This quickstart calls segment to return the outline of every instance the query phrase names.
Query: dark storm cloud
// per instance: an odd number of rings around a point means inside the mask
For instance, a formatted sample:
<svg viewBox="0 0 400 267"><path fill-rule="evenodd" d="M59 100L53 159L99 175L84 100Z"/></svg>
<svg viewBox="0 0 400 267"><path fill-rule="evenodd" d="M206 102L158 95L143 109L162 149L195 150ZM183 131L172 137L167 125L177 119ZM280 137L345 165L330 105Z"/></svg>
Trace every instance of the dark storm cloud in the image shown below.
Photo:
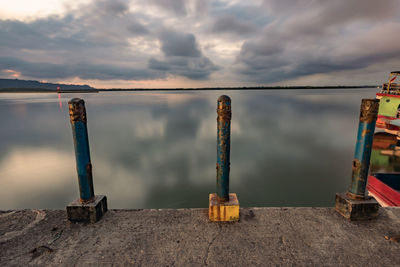
<svg viewBox="0 0 400 267"><path fill-rule="evenodd" d="M182 0L150 0L150 3L157 6L163 10L166 10L177 16L185 16L187 15L186 2L188 1Z"/></svg>
<svg viewBox="0 0 400 267"><path fill-rule="evenodd" d="M216 65L204 56L194 34L188 33L183 33L176 29L160 30L165 28L162 20L153 19L146 15L130 9L132 2L123 0L113 1L100 0L90 2L62 16L51 16L30 21L0 20L0 47L4 48L0 54L1 68L8 68L22 73L22 77L37 78L65 78L78 77L82 79L114 80L129 80L165 78L168 74L179 75L192 79L207 79L211 73L217 70ZM167 7L182 15L186 14L185 2L172 1ZM196 1L191 4L196 14L206 12L208 3ZM157 49L142 51L143 47L153 45L158 39L161 44L161 51ZM165 8L166 1L153 1L152 3ZM44 58L37 60L38 53L44 54ZM165 57L156 59L159 52ZM133 44L130 40L140 40Z"/></svg>
<svg viewBox="0 0 400 267"><path fill-rule="evenodd" d="M158 60L153 58L149 60L149 68L160 71L165 71L169 73L186 77L190 79L196 80L200 80L207 79L211 73L220 69L212 63L208 58L203 56L201 57L192 58L184 57L168 57L164 60Z"/></svg>
<svg viewBox="0 0 400 267"><path fill-rule="evenodd" d="M149 79L164 78L165 75L157 71L145 69L138 69L127 67L121 67L109 65L93 64L82 63L76 64L58 64L42 62L37 62L33 63L14 58L0 57L0 69L11 69L18 70L23 76L34 77L41 77L46 79L57 78L61 79L73 77L79 77L83 79L88 79L111 80L115 79L126 80L134 80Z"/></svg>
<svg viewBox="0 0 400 267"><path fill-rule="evenodd" d="M70 35L65 33L76 24L71 16L68 16L63 18L58 18L54 17L36 20L32 22L24 22L12 20L0 20L0 47L8 47L18 49L56 50L75 49L81 47L88 47L92 45L89 40L83 39L87 36L84 30L79 30Z"/></svg>
<svg viewBox="0 0 400 267"><path fill-rule="evenodd" d="M169 64L166 62L157 60L153 58L152 57L149 61L149 68L162 71L167 71L171 69Z"/></svg>
<svg viewBox="0 0 400 267"><path fill-rule="evenodd" d="M400 60L400 47L391 47L379 44L379 38L370 42L366 42L365 38L362 43L354 40L342 49L332 48L323 49L323 51L313 50L313 48L297 51L289 47L284 48L284 45L275 44L267 39L252 43L249 42L244 44L238 58L244 67L240 68L239 72L251 79L261 82L275 82L314 74L329 73L337 71L362 69L376 62L384 62L391 59L396 59ZM400 30L399 26L396 30Z"/></svg>
<svg viewBox="0 0 400 267"><path fill-rule="evenodd" d="M218 70L218 67L209 59L203 55L201 51L194 35L186 33L182 33L169 30L165 30L160 33L159 38L161 44L161 48L165 59L159 59L151 58L149 61L149 68L160 71L165 71L171 74L183 76L191 79L198 80L207 79L212 72Z"/></svg>
<svg viewBox="0 0 400 267"><path fill-rule="evenodd" d="M355 0L345 1L309 1L305 0L291 1L264 1L264 5L275 18L270 24L266 26L261 37L251 39L244 42L237 58L239 72L249 79L261 82L275 82L320 73L331 73L336 71L362 69L377 63L395 59L400 60L400 46L394 46L381 41L390 36L390 42L400 42L400 37L390 34L390 32L398 32L400 25L397 21L391 22L395 18L396 2L390 0L383 3L370 0L361 3Z"/></svg>
<svg viewBox="0 0 400 267"><path fill-rule="evenodd" d="M151 79L176 75L198 80L210 78L213 73L223 81L265 83L282 81L320 73L332 75L341 70L360 70L385 64L390 60L395 63L400 61L400 34L399 4L397 0L376 1L370 0L325 1L321 0L267 0L263 1L179 0L93 0L65 11L62 15L55 15L22 21L18 20L0 20L0 57L20 59L13 70L30 76L25 78L72 77L99 79ZM49 70L48 74L40 73L38 69Z"/></svg>
<svg viewBox="0 0 400 267"><path fill-rule="evenodd" d="M209 11L212 21L217 21L225 17L230 17L235 19L234 23L241 22L246 22L250 24L259 28L262 28L270 22L271 18L268 14L268 9L258 4L251 1L238 1L235 3L224 2L218 1L212 1L209 6Z"/></svg>
<svg viewBox="0 0 400 267"><path fill-rule="evenodd" d="M248 21L243 20L239 20L234 17L230 15L225 15L216 19L213 24L211 31L214 33L232 33L244 36L254 33L257 29L255 25Z"/></svg>
<svg viewBox="0 0 400 267"><path fill-rule="evenodd" d="M136 14L126 14L127 6L121 6L122 2L111 3L103 1L93 3L90 7L86 7L84 11L79 11L79 17L75 14L68 14L62 17L56 16L38 19L28 22L13 20L0 20L0 46L18 48L45 50L72 50L85 48L86 49L108 46L118 47L122 44L126 45L127 38L145 34L149 32L145 25L138 21ZM114 17L119 14L122 16Z"/></svg>
<svg viewBox="0 0 400 267"><path fill-rule="evenodd" d="M127 26L128 31L136 35L144 35L149 33L149 31L146 27L139 23L132 23L128 25Z"/></svg>
<svg viewBox="0 0 400 267"><path fill-rule="evenodd" d="M315 0L264 0L263 5L270 14L277 13L284 15L296 13L298 18L302 15L306 14L308 18L314 18L318 20L318 23L327 24L338 23L342 24L350 21L359 19L374 20L380 20L391 16L397 13L396 8L397 10L398 0L387 0L383 1L367 0L360 1L358 0L334 1Z"/></svg>
<svg viewBox="0 0 400 267"><path fill-rule="evenodd" d="M201 56L201 53L196 42L195 36L192 34L186 34L177 32L169 31L165 31L160 34L160 39L162 46L161 48L165 55L166 56L174 56L193 57L197 57Z"/></svg>

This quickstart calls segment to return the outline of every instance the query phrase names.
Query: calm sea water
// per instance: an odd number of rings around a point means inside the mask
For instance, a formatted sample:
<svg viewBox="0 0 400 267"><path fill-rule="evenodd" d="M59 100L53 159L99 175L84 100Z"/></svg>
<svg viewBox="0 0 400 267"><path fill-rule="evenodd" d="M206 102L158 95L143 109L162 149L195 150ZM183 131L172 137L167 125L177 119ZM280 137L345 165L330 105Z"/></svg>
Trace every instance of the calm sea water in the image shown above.
<svg viewBox="0 0 400 267"><path fill-rule="evenodd" d="M62 94L60 100L57 94L0 94L0 209L33 208L48 208L63 209L71 201L79 197L72 134L69 119L67 101L75 96L86 100L89 134L95 189L95 193L107 195L110 208L165 208L208 207L208 193L215 192L216 178L216 103L219 95L226 94L232 98L232 123L230 191L237 193L242 206L333 206L335 193L346 191L350 180L361 98L374 98L376 89L352 89L348 90L281 90L259 91L139 92L116 92L93 94Z"/></svg>

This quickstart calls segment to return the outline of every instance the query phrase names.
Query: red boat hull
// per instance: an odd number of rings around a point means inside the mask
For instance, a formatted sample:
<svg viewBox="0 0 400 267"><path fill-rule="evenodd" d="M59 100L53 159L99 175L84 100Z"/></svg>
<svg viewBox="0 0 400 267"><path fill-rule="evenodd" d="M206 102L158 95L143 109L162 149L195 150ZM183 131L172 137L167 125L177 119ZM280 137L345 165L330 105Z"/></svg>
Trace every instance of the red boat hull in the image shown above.
<svg viewBox="0 0 400 267"><path fill-rule="evenodd" d="M367 188L370 193L377 198L378 202L382 202L387 206L400 206L400 191L393 188L388 185L378 178L374 176L370 176L369 175Z"/></svg>

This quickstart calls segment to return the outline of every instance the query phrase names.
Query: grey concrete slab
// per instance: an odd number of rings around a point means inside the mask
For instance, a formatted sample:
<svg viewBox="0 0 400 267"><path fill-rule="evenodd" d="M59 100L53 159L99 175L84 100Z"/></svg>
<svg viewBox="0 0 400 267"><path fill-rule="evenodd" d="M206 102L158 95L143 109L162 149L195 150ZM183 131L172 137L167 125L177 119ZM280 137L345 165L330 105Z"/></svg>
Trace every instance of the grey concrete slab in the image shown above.
<svg viewBox="0 0 400 267"><path fill-rule="evenodd" d="M379 217L375 220L351 222L346 220L331 208L241 208L240 222L228 223L208 222L208 209L152 210L109 210L99 222L92 224L81 224L69 222L65 211L55 210L36 211L32 210L0 211L0 266L21 265L86 266L134 265L139 266L258 266L282 265L321 266L400 266L400 243L384 239L400 234L400 208L381 208Z"/></svg>

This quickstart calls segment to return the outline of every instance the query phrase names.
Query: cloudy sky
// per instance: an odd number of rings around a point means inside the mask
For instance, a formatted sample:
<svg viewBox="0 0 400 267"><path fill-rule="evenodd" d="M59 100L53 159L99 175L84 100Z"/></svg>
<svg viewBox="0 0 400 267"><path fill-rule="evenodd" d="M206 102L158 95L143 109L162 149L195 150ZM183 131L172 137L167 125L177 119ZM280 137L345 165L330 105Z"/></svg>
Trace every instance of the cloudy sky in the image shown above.
<svg viewBox="0 0 400 267"><path fill-rule="evenodd" d="M65 0L0 0L0 78L34 79L42 81L72 83L85 83L99 88L112 87L134 88L139 87L197 87L275 85L296 85L379 84L387 79L389 71L400 69L400 6L398 0L339 0L335 1L319 0L85 0L69 1Z"/></svg>

